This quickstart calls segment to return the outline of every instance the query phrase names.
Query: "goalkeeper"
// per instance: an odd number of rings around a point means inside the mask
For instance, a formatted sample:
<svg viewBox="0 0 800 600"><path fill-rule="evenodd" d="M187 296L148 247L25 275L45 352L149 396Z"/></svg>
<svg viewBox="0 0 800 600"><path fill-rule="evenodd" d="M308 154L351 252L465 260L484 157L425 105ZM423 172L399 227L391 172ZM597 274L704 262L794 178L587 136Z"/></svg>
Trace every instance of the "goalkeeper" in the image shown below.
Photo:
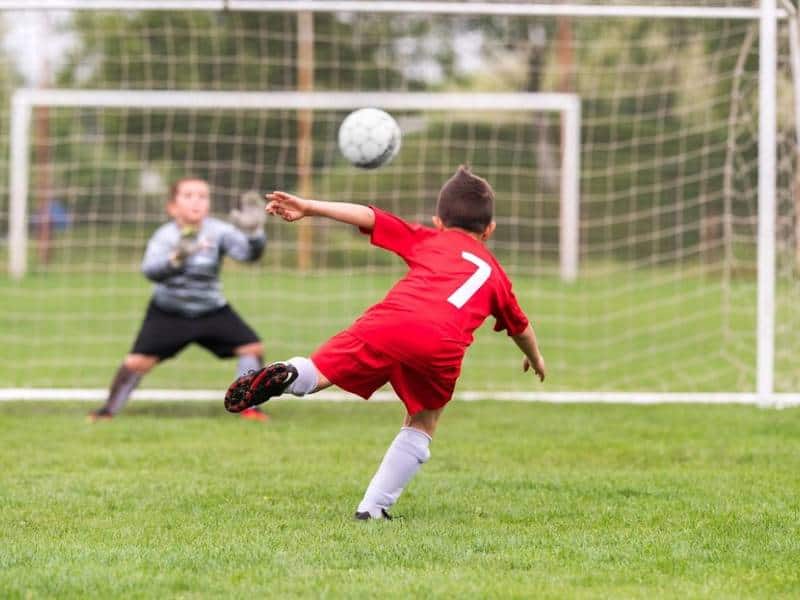
<svg viewBox="0 0 800 600"><path fill-rule="evenodd" d="M149 240L142 264L143 275L155 283L154 292L132 349L119 368L111 384L106 404L89 414L90 420L110 419L121 411L144 375L160 362L176 355L191 343L199 344L220 358L238 357L237 372L240 375L262 366L263 346L258 336L228 304L221 291L219 272L223 255L227 255L238 261L249 262L257 261L265 250L266 238L263 229L266 217L259 194L250 191L242 197L241 208L231 211L231 224L209 216L210 202L209 184L202 179L192 177L179 180L172 186L166 209L172 220L159 228ZM243 417L254 420L266 420L267 416L259 410L249 410L241 413Z"/></svg>

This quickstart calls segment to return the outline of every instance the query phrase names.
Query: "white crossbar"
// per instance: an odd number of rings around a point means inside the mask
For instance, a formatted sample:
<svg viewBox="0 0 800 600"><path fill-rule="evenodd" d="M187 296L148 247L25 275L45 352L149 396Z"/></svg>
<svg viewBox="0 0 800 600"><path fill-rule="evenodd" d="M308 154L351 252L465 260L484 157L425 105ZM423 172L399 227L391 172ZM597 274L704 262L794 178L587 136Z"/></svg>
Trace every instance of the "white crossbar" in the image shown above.
<svg viewBox="0 0 800 600"><path fill-rule="evenodd" d="M562 16L612 18L732 19L737 20L757 20L760 14L759 8L741 7L721 7L649 5L627 5L613 6L593 4L576 4L505 2L482 2L406 0L166 0L0 0L0 10L200 10L204 11L315 12L475 15L518 16ZM786 10L778 10L778 18L787 18Z"/></svg>

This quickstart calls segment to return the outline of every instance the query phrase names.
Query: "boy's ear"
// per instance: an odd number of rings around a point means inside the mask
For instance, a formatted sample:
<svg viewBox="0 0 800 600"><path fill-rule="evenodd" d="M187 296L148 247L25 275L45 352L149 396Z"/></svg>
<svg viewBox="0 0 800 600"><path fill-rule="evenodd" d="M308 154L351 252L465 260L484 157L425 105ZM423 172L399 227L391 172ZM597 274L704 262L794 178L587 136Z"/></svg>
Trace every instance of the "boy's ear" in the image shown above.
<svg viewBox="0 0 800 600"><path fill-rule="evenodd" d="M176 203L173 201L168 201L165 207L166 211L169 216L174 218L175 216L175 207Z"/></svg>
<svg viewBox="0 0 800 600"><path fill-rule="evenodd" d="M440 217L435 215L432 217L432 221L434 226L437 230L442 231L445 227Z"/></svg>
<svg viewBox="0 0 800 600"><path fill-rule="evenodd" d="M481 235L481 240L485 241L489 239L494 232L496 228L496 221L491 221L487 226Z"/></svg>

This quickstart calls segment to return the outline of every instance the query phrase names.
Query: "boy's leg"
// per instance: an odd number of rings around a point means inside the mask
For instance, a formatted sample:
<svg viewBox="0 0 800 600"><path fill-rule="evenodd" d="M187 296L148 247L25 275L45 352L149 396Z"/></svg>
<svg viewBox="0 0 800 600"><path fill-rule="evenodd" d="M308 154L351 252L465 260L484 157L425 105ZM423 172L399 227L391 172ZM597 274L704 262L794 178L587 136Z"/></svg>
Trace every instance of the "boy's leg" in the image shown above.
<svg viewBox="0 0 800 600"><path fill-rule="evenodd" d="M319 391L333 385L317 368L311 359L304 357L294 357L285 362L294 367L298 374L297 378L289 385L285 391L296 396L302 396Z"/></svg>
<svg viewBox="0 0 800 600"><path fill-rule="evenodd" d="M311 360L303 357L296 357L287 361L274 362L257 371L247 373L237 378L229 387L225 395L224 406L230 412L239 413L261 404L272 398L288 392L298 396L302 396L325 388L331 385L330 381L319 372Z"/></svg>
<svg viewBox="0 0 800 600"><path fill-rule="evenodd" d="M262 358L264 350L262 342L253 342L237 347L234 351L237 357L236 377L239 377L251 371L257 371L262 368L263 364ZM257 406L253 406L239 413L240 417L246 420L259 421L267 421L270 417Z"/></svg>
<svg viewBox="0 0 800 600"><path fill-rule="evenodd" d="M237 357L236 364L236 377L240 377L246 373L253 371L258 371L262 366L262 357L264 353L264 345L260 342L255 342L238 347L234 351ZM270 416L257 406L251 406L251 407L239 413L240 417L248 421L268 421Z"/></svg>
<svg viewBox="0 0 800 600"><path fill-rule="evenodd" d="M355 517L362 520L388 518L388 509L396 502L403 490L420 468L430 457L429 445L443 408L432 410L423 410L413 415L407 415L403 426L387 451L363 498L356 511Z"/></svg>
<svg viewBox="0 0 800 600"><path fill-rule="evenodd" d="M158 363L175 355L191 341L193 334L191 320L160 310L152 300L148 306L139 332L129 353L118 370L111 385L106 403L102 408L90 413L89 418L95 420L112 417L123 409L130 395L139 383L142 377Z"/></svg>
<svg viewBox="0 0 800 600"><path fill-rule="evenodd" d="M377 353L360 340L345 331L331 338L309 358L295 357L284 362L273 362L259 371L237 378L229 387L225 395L225 407L229 412L238 413L250 406L258 405L284 393L302 396L336 385L350 392L368 399L374 391L387 382L393 362L388 356Z"/></svg>
<svg viewBox="0 0 800 600"><path fill-rule="evenodd" d="M243 375L251 370L259 370L262 366L263 344L259 342L239 346L234 350L237 357L236 377Z"/></svg>
<svg viewBox="0 0 800 600"><path fill-rule="evenodd" d="M138 354L129 354L120 366L111 384L105 405L89 414L89 418L95 420L112 417L117 414L123 409L131 394L138 385L142 377L154 367L160 360L157 356Z"/></svg>

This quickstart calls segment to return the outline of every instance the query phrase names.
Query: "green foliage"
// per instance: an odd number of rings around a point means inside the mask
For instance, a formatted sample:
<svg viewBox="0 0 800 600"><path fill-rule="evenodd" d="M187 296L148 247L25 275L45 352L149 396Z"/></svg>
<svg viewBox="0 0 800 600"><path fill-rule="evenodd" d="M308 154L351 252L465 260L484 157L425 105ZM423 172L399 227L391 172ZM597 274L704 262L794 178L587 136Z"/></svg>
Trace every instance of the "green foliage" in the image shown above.
<svg viewBox="0 0 800 600"><path fill-rule="evenodd" d="M155 11L123 13L76 13L73 26L81 41L58 76L59 86L83 88L257 91L293 90L298 86L296 14L180 12ZM84 118L64 120L52 133L65 141L94 136L101 149L64 144L57 147L55 161L59 164L79 164L78 173L65 173L70 185L82 186L89 177L99 189L124 189L127 197L119 204L124 207L136 207L138 173L132 168L128 174L133 180L120 181L120 164L156 168L169 181L190 172L208 179L217 190L235 195L244 189L293 188L296 180L296 116L294 111L201 111L197 110L141 111L133 110L88 111ZM361 31L332 14L315 14L317 68L314 73L315 89L381 89L398 86L399 76L383 41L391 23L384 18L360 22ZM76 209L83 211L91 200L76 198ZM282 175L266 179L264 171Z"/></svg>
<svg viewBox="0 0 800 600"><path fill-rule="evenodd" d="M292 14L258 13L218 13L199 11L156 11L101 13L88 11L75 14L74 28L82 41L59 76L59 84L66 86L81 85L85 87L157 89L223 89L258 90L295 87L296 72L289 66L295 50L295 18Z"/></svg>
<svg viewBox="0 0 800 600"><path fill-rule="evenodd" d="M113 422L88 425L82 420L90 404L4 403L0 408L0 429L5 433L0 492L0 587L5 597L243 597L722 598L795 598L800 592L798 569L800 492L800 428L795 412L728 406L560 406L495 402L453 403L446 410L432 448L432 457L405 491L394 511L404 518L389 522L356 522L350 517L402 418L399 404L325 404L287 399L266 405L274 419L266 425L245 422L224 413L220 403L157 404L134 401L125 415Z"/></svg>

